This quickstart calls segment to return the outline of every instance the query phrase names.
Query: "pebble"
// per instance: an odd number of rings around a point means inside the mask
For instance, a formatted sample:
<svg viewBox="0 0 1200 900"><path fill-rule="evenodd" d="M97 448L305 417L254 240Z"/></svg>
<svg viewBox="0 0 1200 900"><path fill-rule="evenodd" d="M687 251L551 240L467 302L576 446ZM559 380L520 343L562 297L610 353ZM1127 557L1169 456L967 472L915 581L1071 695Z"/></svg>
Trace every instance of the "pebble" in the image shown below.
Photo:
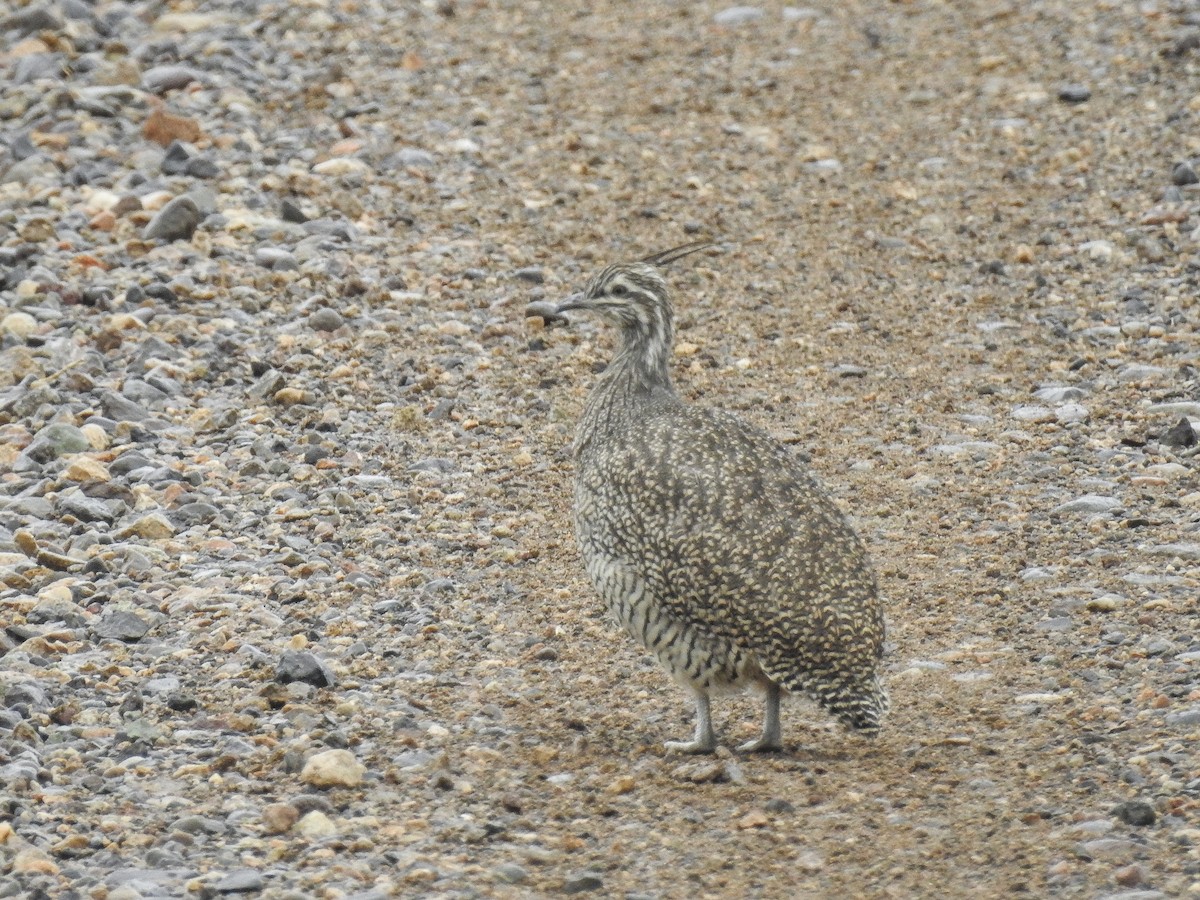
<svg viewBox="0 0 1200 900"><path fill-rule="evenodd" d="M543 284L545 281L545 272L539 267L526 267L515 270L514 277L520 280L533 284Z"/></svg>
<svg viewBox="0 0 1200 900"><path fill-rule="evenodd" d="M1152 805L1144 801L1135 800L1123 802L1112 809L1112 815L1130 826L1143 827L1153 825L1157 819L1157 815Z"/></svg>
<svg viewBox="0 0 1200 900"><path fill-rule="evenodd" d="M160 209L147 225L143 232L143 237L148 240L164 240L168 241L187 240L193 236L203 218L199 208L191 197L184 195L173 199Z"/></svg>
<svg viewBox="0 0 1200 900"><path fill-rule="evenodd" d="M262 816L263 823L268 834L283 834L290 830L299 820L300 814L296 807L287 803L272 803L263 807Z"/></svg>
<svg viewBox="0 0 1200 900"><path fill-rule="evenodd" d="M1120 501L1112 497L1097 495L1085 495L1074 500L1066 502L1054 508L1054 513L1065 514L1094 513L1110 512L1123 506Z"/></svg>
<svg viewBox="0 0 1200 900"><path fill-rule="evenodd" d="M336 824L324 813L319 810L313 810L303 815L295 825L294 830L302 836L310 840L319 840L337 835L339 830Z"/></svg>
<svg viewBox="0 0 1200 900"><path fill-rule="evenodd" d="M561 889L563 894L576 894L594 891L603 889L604 883L603 879L599 874L592 872L585 872L568 877L564 882Z"/></svg>
<svg viewBox="0 0 1200 900"><path fill-rule="evenodd" d="M366 768L358 762L350 751L341 749L334 749L315 754L306 761L300 775L301 782L320 788L341 787L356 787L362 784ZM298 827L303 827L303 819Z"/></svg>
<svg viewBox="0 0 1200 900"><path fill-rule="evenodd" d="M1085 422L1090 418L1090 412L1087 407L1077 403L1065 403L1055 408L1054 413L1055 420L1061 424L1075 424Z"/></svg>
<svg viewBox="0 0 1200 900"><path fill-rule="evenodd" d="M281 683L304 682L319 688L333 687L336 679L327 665L311 653L306 651L285 651L281 657L276 669L275 680Z"/></svg>
<svg viewBox="0 0 1200 900"><path fill-rule="evenodd" d="M292 271L299 269L299 264L293 252L278 248L263 247L255 250L255 261L265 268L275 271Z"/></svg>
<svg viewBox="0 0 1200 900"><path fill-rule="evenodd" d="M11 312L4 316L0 323L0 330L17 338L26 338L38 331L38 324L36 319L27 313L21 312Z"/></svg>
<svg viewBox="0 0 1200 900"><path fill-rule="evenodd" d="M1058 95L1059 100L1067 103L1076 104L1088 101L1092 95L1091 89L1085 85L1074 83L1065 85L1059 88Z"/></svg>
<svg viewBox="0 0 1200 900"><path fill-rule="evenodd" d="M205 79L200 72L188 66L176 65L164 65L148 68L142 75L141 82L144 89L155 94L162 94L168 91L186 87L194 82L201 82Z"/></svg>
<svg viewBox="0 0 1200 900"><path fill-rule="evenodd" d="M256 893L263 890L267 884L259 871L252 869L241 869L230 873L221 878L212 885L212 889L220 894Z"/></svg>
<svg viewBox="0 0 1200 900"><path fill-rule="evenodd" d="M762 19L765 14L762 8L750 6L737 6L724 9L714 14L713 19L715 24L726 26L737 26Z"/></svg>
<svg viewBox="0 0 1200 900"><path fill-rule="evenodd" d="M1185 448L1195 446L1198 441L1196 432L1190 420L1185 416L1161 436L1160 441L1163 445L1168 446Z"/></svg>
<svg viewBox="0 0 1200 900"><path fill-rule="evenodd" d="M529 881L529 873L525 868L518 864L514 863L504 863L495 867L494 872L496 879L508 884L521 884Z"/></svg>
<svg viewBox="0 0 1200 900"><path fill-rule="evenodd" d="M1185 160L1178 163L1173 167L1171 175L1171 180L1174 185L1181 186L1185 186L1200 183L1200 175L1196 170L1196 164L1191 160Z"/></svg>
<svg viewBox="0 0 1200 900"><path fill-rule="evenodd" d="M332 332L337 330L345 325L345 319L335 310L325 307L313 313L308 319L309 326L317 331Z"/></svg>
<svg viewBox="0 0 1200 900"><path fill-rule="evenodd" d="M136 643L146 636L149 630L149 625L142 617L130 611L115 609L105 611L92 626L92 630L97 638L116 640L128 643Z"/></svg>

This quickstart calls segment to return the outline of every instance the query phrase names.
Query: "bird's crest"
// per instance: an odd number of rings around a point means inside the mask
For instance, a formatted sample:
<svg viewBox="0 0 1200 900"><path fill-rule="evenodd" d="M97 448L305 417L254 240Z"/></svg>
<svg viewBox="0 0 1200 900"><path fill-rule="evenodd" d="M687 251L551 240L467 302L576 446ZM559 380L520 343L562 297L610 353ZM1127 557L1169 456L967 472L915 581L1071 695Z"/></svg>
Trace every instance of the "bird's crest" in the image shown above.
<svg viewBox="0 0 1200 900"><path fill-rule="evenodd" d="M669 264L683 257L715 245L710 241L704 240L692 242L652 254L641 259L640 262L661 267Z"/></svg>

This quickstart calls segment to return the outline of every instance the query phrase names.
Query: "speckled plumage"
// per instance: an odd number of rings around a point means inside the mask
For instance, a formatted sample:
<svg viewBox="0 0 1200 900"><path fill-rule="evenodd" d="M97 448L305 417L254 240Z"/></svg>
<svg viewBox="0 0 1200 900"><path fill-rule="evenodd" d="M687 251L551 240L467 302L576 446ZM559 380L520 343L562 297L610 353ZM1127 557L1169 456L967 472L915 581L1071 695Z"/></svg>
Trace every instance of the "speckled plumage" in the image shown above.
<svg viewBox="0 0 1200 900"><path fill-rule="evenodd" d="M847 725L870 734L876 732L889 704L879 673L885 627L874 578L863 548L846 519L783 445L730 413L683 404L669 377L674 314L661 266L704 245L687 245L640 262L606 268L558 310L593 310L620 329L620 347L591 393L576 436L575 524L580 550L591 580L619 621L697 699L696 739L667 746L696 753L716 749L709 713L710 693L754 686L766 691L766 719L762 737L745 749L781 749L778 709L780 688L810 697Z"/></svg>

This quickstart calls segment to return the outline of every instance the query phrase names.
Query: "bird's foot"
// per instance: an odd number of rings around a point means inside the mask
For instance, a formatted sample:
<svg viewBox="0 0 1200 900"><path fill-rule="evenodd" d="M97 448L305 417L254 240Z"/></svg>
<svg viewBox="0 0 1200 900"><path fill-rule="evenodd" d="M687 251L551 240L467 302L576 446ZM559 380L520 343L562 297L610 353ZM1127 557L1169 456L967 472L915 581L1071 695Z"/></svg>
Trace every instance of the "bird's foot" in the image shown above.
<svg viewBox="0 0 1200 900"><path fill-rule="evenodd" d="M737 749L739 753L772 752L779 752L783 750L783 745L779 736L775 735L763 735L756 739L739 745Z"/></svg>
<svg viewBox="0 0 1200 900"><path fill-rule="evenodd" d="M664 743L664 747L668 753L697 754L710 754L716 751L716 743L715 739L704 740L700 739L695 739L688 741L668 741Z"/></svg>

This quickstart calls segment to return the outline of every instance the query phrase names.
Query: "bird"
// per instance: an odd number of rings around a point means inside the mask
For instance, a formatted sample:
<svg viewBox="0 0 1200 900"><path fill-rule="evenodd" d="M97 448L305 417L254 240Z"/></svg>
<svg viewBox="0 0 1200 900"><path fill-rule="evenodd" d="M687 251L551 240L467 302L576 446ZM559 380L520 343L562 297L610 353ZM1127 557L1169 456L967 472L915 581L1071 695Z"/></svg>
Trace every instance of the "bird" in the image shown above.
<svg viewBox="0 0 1200 900"><path fill-rule="evenodd" d="M808 697L848 728L871 738L878 733L890 704L881 671L886 626L874 572L863 544L842 512L789 449L765 431L726 411L685 402L671 380L676 317L664 267L713 244L699 240L601 270L554 308L559 317L574 312L594 314L618 332L615 352L588 395L574 438L573 520L580 554L590 580L617 620L695 698L695 736L690 740L665 742L667 752L712 753L718 748L709 698L749 689L765 695L761 736L737 748L745 752L783 750L780 704L785 693Z"/></svg>

